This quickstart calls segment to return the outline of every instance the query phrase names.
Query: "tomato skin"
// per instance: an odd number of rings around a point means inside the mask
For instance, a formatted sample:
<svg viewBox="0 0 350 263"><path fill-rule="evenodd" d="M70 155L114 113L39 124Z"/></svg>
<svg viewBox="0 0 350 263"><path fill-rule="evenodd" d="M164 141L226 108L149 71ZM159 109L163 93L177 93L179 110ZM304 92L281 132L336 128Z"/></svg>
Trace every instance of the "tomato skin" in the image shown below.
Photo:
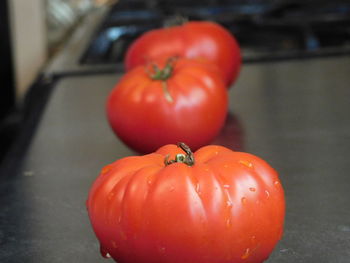
<svg viewBox="0 0 350 263"><path fill-rule="evenodd" d="M248 153L234 152L222 146L205 146L194 153L195 164L191 167L183 163L173 163L165 166L164 160L168 154L172 160L176 153L184 152L174 145L165 145L152 154L123 158L104 168L90 190L87 203L89 216L94 230L103 250L107 252L119 263L241 263L245 262L260 263L267 259L282 235L285 209L284 192L276 172L271 166L261 159Z"/></svg>
<svg viewBox="0 0 350 263"><path fill-rule="evenodd" d="M213 65L201 60L178 58L175 63L171 77L165 81L171 100L164 90L164 81L151 79L147 71L149 66L139 66L125 74L109 95L107 103L107 117L114 132L126 145L140 153L151 153L163 145L180 141L186 141L192 149L196 149L211 142L217 136L224 124L228 108L228 97L225 85L217 72L219 70ZM164 60L157 62L161 68L165 64Z"/></svg>
<svg viewBox="0 0 350 263"><path fill-rule="evenodd" d="M127 71L138 65L144 64L151 60L161 57L180 56L190 58L202 57L207 59L217 65L221 71L227 87L236 80L239 74L241 63L241 57L239 45L234 37L230 32L220 25L212 22L202 21L191 21L179 26L152 30L145 33L135 40L127 50L124 63Z"/></svg>

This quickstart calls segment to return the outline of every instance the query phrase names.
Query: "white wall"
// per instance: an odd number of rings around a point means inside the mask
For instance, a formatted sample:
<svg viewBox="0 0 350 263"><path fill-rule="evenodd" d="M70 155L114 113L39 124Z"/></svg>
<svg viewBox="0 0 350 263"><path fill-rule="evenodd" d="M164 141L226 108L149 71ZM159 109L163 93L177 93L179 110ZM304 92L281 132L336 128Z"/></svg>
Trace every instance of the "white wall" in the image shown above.
<svg viewBox="0 0 350 263"><path fill-rule="evenodd" d="M10 7L11 21L12 43L14 60L16 87L16 94L19 102L27 90L27 89L34 80L44 64L47 57L47 43L45 19L45 6L44 0L9 0Z"/></svg>

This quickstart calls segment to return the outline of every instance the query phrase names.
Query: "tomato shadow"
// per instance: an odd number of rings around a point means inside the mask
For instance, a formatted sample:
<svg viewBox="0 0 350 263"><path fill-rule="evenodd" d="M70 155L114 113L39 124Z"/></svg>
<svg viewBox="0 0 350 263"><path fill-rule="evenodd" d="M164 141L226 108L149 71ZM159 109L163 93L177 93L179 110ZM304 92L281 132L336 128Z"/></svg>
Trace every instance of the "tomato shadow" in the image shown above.
<svg viewBox="0 0 350 263"><path fill-rule="evenodd" d="M244 149L243 141L244 133L242 125L242 123L239 119L234 113L230 112L229 112L224 126L221 131L219 135L215 138L211 144L220 145L231 149L235 151L243 151Z"/></svg>

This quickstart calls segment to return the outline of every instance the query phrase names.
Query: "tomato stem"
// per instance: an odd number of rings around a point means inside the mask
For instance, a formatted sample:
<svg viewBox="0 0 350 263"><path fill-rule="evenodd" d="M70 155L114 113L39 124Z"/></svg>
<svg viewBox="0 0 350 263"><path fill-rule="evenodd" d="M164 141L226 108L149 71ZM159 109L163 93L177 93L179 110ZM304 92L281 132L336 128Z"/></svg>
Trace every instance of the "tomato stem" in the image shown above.
<svg viewBox="0 0 350 263"><path fill-rule="evenodd" d="M185 143L181 142L176 145L181 148L186 154L178 154L175 156L175 160L169 160L169 155L166 156L164 161L165 165L169 165L174 163L178 163L180 162L185 164L189 166L193 166L195 163L194 155L190 148Z"/></svg>
<svg viewBox="0 0 350 263"><path fill-rule="evenodd" d="M176 57L172 57L167 60L165 65L162 69L160 68L154 63L151 64L153 71L153 73L148 70L148 73L151 79L156 80L160 80L165 81L171 77L173 71L174 63L175 62L177 58Z"/></svg>
<svg viewBox="0 0 350 263"><path fill-rule="evenodd" d="M164 67L161 69L154 63L151 64L152 68L152 73L147 67L146 70L150 78L154 80L158 80L162 81L162 86L164 94L165 97L167 101L172 102L173 102L173 99L169 91L167 83L167 80L171 77L173 70L174 65L173 65L177 58L176 57L172 57L167 60L167 61Z"/></svg>
<svg viewBox="0 0 350 263"><path fill-rule="evenodd" d="M167 19L166 19L163 25L164 28L167 28L175 26L181 26L185 24L190 21L189 20L188 17L185 17L180 15L176 15L171 17Z"/></svg>

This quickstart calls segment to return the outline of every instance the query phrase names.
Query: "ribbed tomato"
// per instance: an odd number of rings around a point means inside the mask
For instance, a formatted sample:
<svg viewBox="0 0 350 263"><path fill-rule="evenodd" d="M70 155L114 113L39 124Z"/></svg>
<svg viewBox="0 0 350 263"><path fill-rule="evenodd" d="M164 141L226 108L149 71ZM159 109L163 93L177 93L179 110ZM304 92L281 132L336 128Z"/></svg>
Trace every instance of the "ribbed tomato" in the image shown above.
<svg viewBox="0 0 350 263"><path fill-rule="evenodd" d="M227 90L223 81L220 77L216 66L199 59L191 59L179 58L166 61L159 61L155 64L138 66L124 75L110 94L107 103L107 114L109 122L113 130L121 140L131 148L142 153L148 153L154 151L163 145L180 141L186 141L192 149L196 149L211 142L220 131L224 124L228 109L228 99Z"/></svg>
<svg viewBox="0 0 350 263"><path fill-rule="evenodd" d="M181 143L179 148L175 145L167 145L148 155L123 158L103 168L100 175L94 183L88 196L87 207L92 226L101 245L101 251L104 256L110 256L119 263L256 263L260 263L267 259L282 235L285 210L284 192L276 171L268 163L253 155L241 152L235 152L221 146L205 146L193 154L187 146Z"/></svg>
<svg viewBox="0 0 350 263"><path fill-rule="evenodd" d="M180 56L190 58L194 58L198 57L205 58L214 63L219 67L227 87L238 77L241 63L241 58L239 45L233 35L226 29L217 23L205 21L193 21L182 24L184 25L151 30L145 33L135 40L128 49L125 58L125 66L128 71L136 66L147 63L150 60L161 57Z"/></svg>

